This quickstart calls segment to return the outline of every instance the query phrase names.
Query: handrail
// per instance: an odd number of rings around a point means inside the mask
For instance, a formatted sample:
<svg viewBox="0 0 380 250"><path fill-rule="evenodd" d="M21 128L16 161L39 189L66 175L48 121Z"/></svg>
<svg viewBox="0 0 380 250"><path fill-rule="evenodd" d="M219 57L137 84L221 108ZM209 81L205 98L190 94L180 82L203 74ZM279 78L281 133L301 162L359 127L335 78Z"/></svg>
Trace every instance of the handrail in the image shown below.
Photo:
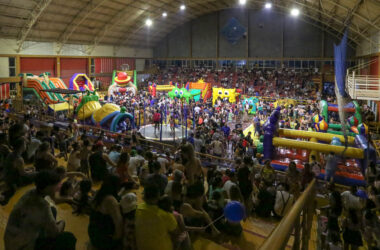
<svg viewBox="0 0 380 250"><path fill-rule="evenodd" d="M293 245L293 249L300 249L300 236L302 230L302 249L307 249L310 236L310 232L312 221L312 217L314 213L314 200L316 185L316 179L313 179L306 189L298 199L291 209L280 222L265 241L259 248L261 250L277 250L284 249L287 244L291 234L294 230L295 237ZM299 221L302 216L302 227L301 229Z"/></svg>

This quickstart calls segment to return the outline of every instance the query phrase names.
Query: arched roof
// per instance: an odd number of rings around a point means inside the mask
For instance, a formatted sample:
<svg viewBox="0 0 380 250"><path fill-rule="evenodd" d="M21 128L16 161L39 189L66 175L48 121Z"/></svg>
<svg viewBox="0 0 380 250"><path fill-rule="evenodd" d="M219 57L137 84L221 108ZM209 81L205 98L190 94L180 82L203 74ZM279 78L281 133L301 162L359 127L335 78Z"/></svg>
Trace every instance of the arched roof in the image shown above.
<svg viewBox="0 0 380 250"><path fill-rule="evenodd" d="M102 44L106 44L118 46L153 47L156 43L181 24L208 13L230 8L241 8L236 0L0 0L0 38L17 38L20 49L25 40L40 41L55 41L61 47L65 44L89 44L95 46ZM375 44L379 43L370 36L380 31L380 0L272 0L273 10L288 13L295 7L301 10L300 18L337 37L341 36L345 27L349 25L349 37L352 44L358 44L363 40ZM245 8L262 9L267 0L248 0ZM145 21L148 17L154 21L154 25L149 31L145 26ZM186 11L178 10L181 3L186 5ZM162 12L167 12L168 16L163 19Z"/></svg>

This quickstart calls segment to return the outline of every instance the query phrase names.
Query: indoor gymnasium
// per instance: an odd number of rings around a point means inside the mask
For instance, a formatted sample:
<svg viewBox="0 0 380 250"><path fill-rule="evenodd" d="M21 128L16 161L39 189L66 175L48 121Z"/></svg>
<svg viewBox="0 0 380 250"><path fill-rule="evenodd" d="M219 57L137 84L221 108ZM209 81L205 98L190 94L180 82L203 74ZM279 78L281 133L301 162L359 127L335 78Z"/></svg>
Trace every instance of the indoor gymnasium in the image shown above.
<svg viewBox="0 0 380 250"><path fill-rule="evenodd" d="M261 250L299 249L343 250L375 250L380 248L380 0L0 0L0 249L11 250Z"/></svg>

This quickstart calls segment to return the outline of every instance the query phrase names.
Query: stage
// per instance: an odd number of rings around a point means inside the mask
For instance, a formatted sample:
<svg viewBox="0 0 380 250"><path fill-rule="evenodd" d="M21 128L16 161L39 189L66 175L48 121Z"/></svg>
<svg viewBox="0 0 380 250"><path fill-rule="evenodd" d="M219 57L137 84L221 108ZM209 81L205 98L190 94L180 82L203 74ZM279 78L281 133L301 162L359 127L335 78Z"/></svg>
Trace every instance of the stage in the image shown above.
<svg viewBox="0 0 380 250"><path fill-rule="evenodd" d="M170 126L169 124L163 124L162 127L162 141L170 142L171 141L178 141L185 137L186 127L182 125L182 130L180 126L176 126L174 135L171 133ZM144 138L151 140L160 140L160 129L156 129L156 135L154 132L154 124L151 124L143 126L139 129L139 131ZM188 128L187 132L189 137L190 131Z"/></svg>

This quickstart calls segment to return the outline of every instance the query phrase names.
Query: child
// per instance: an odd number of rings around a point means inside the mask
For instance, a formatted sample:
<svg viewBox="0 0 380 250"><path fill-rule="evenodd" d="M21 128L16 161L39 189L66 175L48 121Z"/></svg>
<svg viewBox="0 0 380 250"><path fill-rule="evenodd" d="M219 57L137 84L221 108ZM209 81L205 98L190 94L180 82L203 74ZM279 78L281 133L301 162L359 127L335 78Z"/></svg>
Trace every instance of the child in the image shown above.
<svg viewBox="0 0 380 250"><path fill-rule="evenodd" d="M80 169L80 164L81 160L80 156L79 145L78 143L74 143L72 146L72 150L69 156L67 166L67 171L71 172L74 171L79 171Z"/></svg>
<svg viewBox="0 0 380 250"><path fill-rule="evenodd" d="M166 195L165 195L160 198L160 199L158 203L158 207L165 211L169 213L172 213L177 221L178 225L178 230L177 228L178 233L173 239L173 249L180 250L191 250L192 248L191 241L189 236L188 231L204 231L205 227L189 227L185 226L184 220L182 215L175 211L173 213L172 209L172 203L170 198Z"/></svg>

